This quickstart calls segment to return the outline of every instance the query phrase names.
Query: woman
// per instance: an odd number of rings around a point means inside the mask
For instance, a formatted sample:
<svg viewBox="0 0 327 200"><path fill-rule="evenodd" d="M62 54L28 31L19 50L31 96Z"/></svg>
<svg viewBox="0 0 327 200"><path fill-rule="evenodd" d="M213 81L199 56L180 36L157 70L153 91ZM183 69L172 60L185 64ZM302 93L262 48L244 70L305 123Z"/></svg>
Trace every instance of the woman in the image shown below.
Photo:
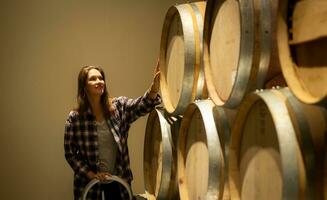
<svg viewBox="0 0 327 200"><path fill-rule="evenodd" d="M84 188L89 181L95 178L103 181L109 175L115 175L120 177L130 184L133 178L130 166L129 156L127 142L129 128L131 123L140 117L148 113L157 105L161 103L161 99L158 94L159 88L159 79L160 73L158 64L157 62L154 78L150 87L144 95L134 99L129 99L125 97L109 98L105 82L105 75L101 67L91 66L82 67L78 77L78 93L77 97L78 105L77 109L70 112L65 125L64 147L66 160L74 171L74 199L77 200L81 198L81 194ZM89 192L87 198L93 200L101 199L101 190L104 190L106 197L110 195L110 199L128 199L128 192L116 182L100 186L94 186Z"/></svg>

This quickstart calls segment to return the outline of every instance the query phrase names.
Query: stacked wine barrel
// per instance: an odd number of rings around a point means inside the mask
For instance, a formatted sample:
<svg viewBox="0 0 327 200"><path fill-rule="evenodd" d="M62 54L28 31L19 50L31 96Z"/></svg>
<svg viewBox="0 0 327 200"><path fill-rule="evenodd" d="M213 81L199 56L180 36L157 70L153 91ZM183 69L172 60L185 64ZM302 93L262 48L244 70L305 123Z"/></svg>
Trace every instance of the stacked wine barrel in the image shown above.
<svg viewBox="0 0 327 200"><path fill-rule="evenodd" d="M144 148L144 178L146 191L155 199L207 200L233 199L265 200L300 199L327 199L327 154L326 150L327 118L327 1L317 0L210 0L172 6L167 12L162 31L160 54L161 83L160 88L164 106L155 110L149 114L146 130Z"/></svg>

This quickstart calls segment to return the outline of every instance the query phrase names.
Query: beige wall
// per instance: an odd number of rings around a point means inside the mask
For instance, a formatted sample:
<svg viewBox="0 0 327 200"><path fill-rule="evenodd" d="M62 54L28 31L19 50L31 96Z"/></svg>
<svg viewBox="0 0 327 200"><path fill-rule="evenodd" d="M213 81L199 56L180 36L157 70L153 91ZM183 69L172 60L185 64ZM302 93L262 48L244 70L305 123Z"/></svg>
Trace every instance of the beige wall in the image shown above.
<svg viewBox="0 0 327 200"><path fill-rule="evenodd" d="M100 65L105 69L111 94L115 96L122 95L133 97L143 94L151 82L153 70L159 51L162 23L167 10L170 6L184 1L170 0L126 0L122 1L114 0L8 0L0 2L0 62L1 66L0 79L1 94L0 145L0 157L1 161L0 170L0 199L13 200L21 199L28 200L67 200L72 199L72 171L64 159L63 142L64 123L69 111L75 104L77 74L82 65ZM143 178L143 141L146 117L135 122L130 131L129 145L131 156L131 161L135 179L133 183L133 188L136 193L144 193Z"/></svg>

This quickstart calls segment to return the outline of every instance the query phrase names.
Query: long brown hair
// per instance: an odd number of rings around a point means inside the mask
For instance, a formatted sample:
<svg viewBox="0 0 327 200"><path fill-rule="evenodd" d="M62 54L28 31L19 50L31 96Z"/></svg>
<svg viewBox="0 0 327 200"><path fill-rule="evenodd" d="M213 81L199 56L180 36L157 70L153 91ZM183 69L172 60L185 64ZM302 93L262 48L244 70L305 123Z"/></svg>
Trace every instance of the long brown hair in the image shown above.
<svg viewBox="0 0 327 200"><path fill-rule="evenodd" d="M104 88L104 92L101 97L100 100L101 105L103 109L105 117L108 118L110 114L113 110L112 106L111 99L109 96L106 86L105 74L102 68L98 66L84 66L80 71L78 77L78 83L77 100L78 108L77 106L77 111L81 114L85 113L88 109L92 109L91 108L88 98L87 99L86 89L88 74L91 69L95 69L99 71L101 74L105 83Z"/></svg>

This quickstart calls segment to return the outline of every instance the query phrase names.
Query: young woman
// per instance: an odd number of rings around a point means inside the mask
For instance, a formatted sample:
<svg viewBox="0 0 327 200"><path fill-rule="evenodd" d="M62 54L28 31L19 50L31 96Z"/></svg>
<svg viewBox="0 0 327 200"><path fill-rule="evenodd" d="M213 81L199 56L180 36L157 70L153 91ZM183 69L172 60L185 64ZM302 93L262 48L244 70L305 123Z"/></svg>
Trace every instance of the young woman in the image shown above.
<svg viewBox="0 0 327 200"><path fill-rule="evenodd" d="M161 99L158 94L159 88L159 80L160 73L158 63L157 65L152 84L145 94L135 99L131 99L124 97L110 98L106 86L105 79L105 75L102 69L96 66L85 66L80 70L78 78L78 93L77 97L78 107L69 113L65 126L64 142L65 158L74 171L74 200L80 200L82 191L89 181L95 178L101 181L105 180L106 176L115 175L120 177L130 184L133 178L131 170L127 143L128 133L131 123L140 117L150 112L157 105L161 103ZM122 199L128 199L128 192L116 182L100 186L94 186L88 193L87 199L94 200L101 199L101 190L105 190L105 195L110 197L108 198L117 200Z"/></svg>

